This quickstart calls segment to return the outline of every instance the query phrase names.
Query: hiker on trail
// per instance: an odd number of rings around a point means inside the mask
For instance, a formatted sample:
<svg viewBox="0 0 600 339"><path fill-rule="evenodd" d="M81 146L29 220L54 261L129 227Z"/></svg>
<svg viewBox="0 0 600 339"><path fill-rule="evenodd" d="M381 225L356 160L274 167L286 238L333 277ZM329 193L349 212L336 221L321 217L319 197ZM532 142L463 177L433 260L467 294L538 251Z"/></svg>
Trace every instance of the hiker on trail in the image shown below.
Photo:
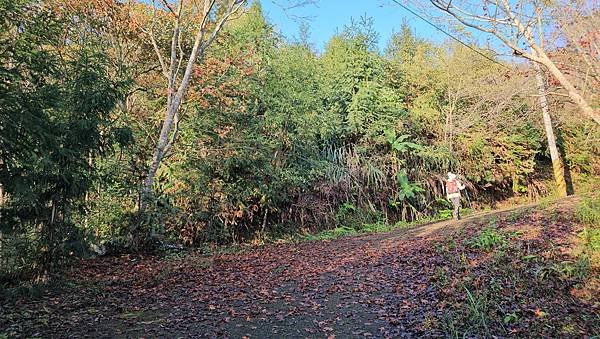
<svg viewBox="0 0 600 339"><path fill-rule="evenodd" d="M460 219L460 201L461 195L460 191L465 189L465 186L461 182L456 179L456 175L451 172L447 173L448 178L446 182L446 187L447 199L452 202L453 206L453 217L456 221Z"/></svg>

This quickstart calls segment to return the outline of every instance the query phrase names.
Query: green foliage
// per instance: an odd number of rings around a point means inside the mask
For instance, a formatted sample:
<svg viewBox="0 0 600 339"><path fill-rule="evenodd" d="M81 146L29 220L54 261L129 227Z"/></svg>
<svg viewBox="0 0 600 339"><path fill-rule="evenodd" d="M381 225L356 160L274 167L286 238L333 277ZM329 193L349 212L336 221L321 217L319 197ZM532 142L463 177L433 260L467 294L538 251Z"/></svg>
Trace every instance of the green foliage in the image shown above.
<svg viewBox="0 0 600 339"><path fill-rule="evenodd" d="M584 224L584 228L580 235L584 242L585 247L593 253L600 253L600 195L594 195L592 196L584 197L582 201L577 206L575 216L580 222Z"/></svg>
<svg viewBox="0 0 600 339"><path fill-rule="evenodd" d="M338 220L343 219L353 214L357 211L356 207L352 204L348 202L345 202L340 206L336 215L338 219Z"/></svg>
<svg viewBox="0 0 600 339"><path fill-rule="evenodd" d="M362 233L376 233L387 232L395 228L394 225L389 225L382 222L377 222L375 223L369 223L363 224L359 231Z"/></svg>
<svg viewBox="0 0 600 339"><path fill-rule="evenodd" d="M464 288L467 298L467 304L469 313L468 316L471 322L476 328L480 328L487 333L487 324L488 320L487 317L489 310L488 300L485 294L473 294L465 285Z"/></svg>
<svg viewBox="0 0 600 339"><path fill-rule="evenodd" d="M413 150L423 150L423 147L421 145L411 142L407 141L410 137L410 135L404 134L406 135L396 136L396 131L387 129L384 131L386 139L393 150L401 154Z"/></svg>
<svg viewBox="0 0 600 339"><path fill-rule="evenodd" d="M354 235L358 233L354 228L345 226L340 226L330 230L323 231L315 235L310 235L306 236L306 240L326 240L335 239L343 236Z"/></svg>
<svg viewBox="0 0 600 339"><path fill-rule="evenodd" d="M169 163L163 166L164 182L158 189L173 216L158 218L168 236L192 244L207 242L224 243L263 238L268 234L292 234L298 227L303 231L344 226L359 230L365 225L388 224L426 220L449 206L437 198L443 195L438 176L450 170L462 170L474 190L486 190L490 187L513 194L527 194L540 146L541 134L527 118L509 126L472 118L464 114L483 96L482 108L497 105L482 93L470 92L455 103L457 124L469 125L456 133L450 128L447 114L455 79L443 77L448 67L463 57L464 51L455 46L437 46L415 37L406 24L391 40L385 54L378 53L372 19L366 18L351 23L329 41L320 56L304 40L298 43L282 42L265 19L260 6L255 4L230 25L217 45L207 54L202 77L194 89L199 95L189 103L188 117L182 122L177 146ZM473 74L460 79L463 91L484 81L495 81L492 65L474 62L468 65ZM511 97L502 117L507 120L523 115L527 107L520 99Z"/></svg>
<svg viewBox="0 0 600 339"><path fill-rule="evenodd" d="M441 209L443 210L438 210L437 215L439 218L443 219L447 219L452 218L453 214L453 209ZM462 216L462 212L461 210L461 214Z"/></svg>
<svg viewBox="0 0 600 339"><path fill-rule="evenodd" d="M580 222L584 224L584 228L579 235L583 241L584 248L589 251L593 256L593 258L597 257L600 252L600 196L596 195L593 195L582 198L584 199L577 205L575 213L575 218Z"/></svg>
<svg viewBox="0 0 600 339"><path fill-rule="evenodd" d="M515 312L511 312L511 313L506 314L503 319L503 322L506 324L512 324L518 322L519 318L519 317Z"/></svg>
<svg viewBox="0 0 600 339"><path fill-rule="evenodd" d="M519 209L517 210L511 211L507 218L507 221L512 222L510 223L515 222L524 217L530 212L528 209Z"/></svg>
<svg viewBox="0 0 600 339"><path fill-rule="evenodd" d="M563 129L559 130L557 141L558 145L563 151L566 162L570 170L579 173L583 173L598 174L596 169L600 168L600 143L592 141L600 139L600 131L594 123L586 121L582 121L566 115L560 118L565 120L562 124L568 124L572 128Z"/></svg>
<svg viewBox="0 0 600 339"><path fill-rule="evenodd" d="M581 255L576 258L575 261L564 261L559 263L555 263L542 267L536 272L536 276L540 279L548 279L555 277L565 280L571 280L582 281L588 277L592 271L590 259L587 255Z"/></svg>
<svg viewBox="0 0 600 339"><path fill-rule="evenodd" d="M580 235L584 240L585 244L593 251L598 252L600 252L600 228L596 227L597 228L591 228L591 229L586 227L581 233Z"/></svg>
<svg viewBox="0 0 600 339"><path fill-rule="evenodd" d="M406 174L407 173L399 172L396 175L397 182L399 187L397 198L399 200L407 200L416 198L418 194L424 192L424 189L421 188L419 184L414 183L410 183Z"/></svg>
<svg viewBox="0 0 600 339"><path fill-rule="evenodd" d="M578 204L575 216L581 222L587 225L593 226L600 227L600 195L596 195L592 197L585 197L582 202Z"/></svg>
<svg viewBox="0 0 600 339"><path fill-rule="evenodd" d="M469 247L474 248L481 249L485 251L490 251L493 249L501 249L508 245L508 240L506 236L498 231L495 226L490 226L481 231L478 236L471 239L466 240L465 244L466 243Z"/></svg>
<svg viewBox="0 0 600 339"><path fill-rule="evenodd" d="M120 88L109 79L106 57L92 45L79 45L63 46L62 36L70 23L55 15L51 9L44 6L32 6L26 1L16 3L1 1L0 10L3 14L0 24L2 41L6 41L0 62L0 132L0 183L7 198L0 207L1 219L0 232L6 232L9 239L0 245L0 251L6 252L8 258L23 256L20 266L15 263L2 266L0 273L8 275L51 268L66 257L85 249L82 232L73 221L86 194L91 187L96 174L89 158L109 152L113 134L108 117L120 96ZM66 54L60 50L66 47L70 51Z"/></svg>

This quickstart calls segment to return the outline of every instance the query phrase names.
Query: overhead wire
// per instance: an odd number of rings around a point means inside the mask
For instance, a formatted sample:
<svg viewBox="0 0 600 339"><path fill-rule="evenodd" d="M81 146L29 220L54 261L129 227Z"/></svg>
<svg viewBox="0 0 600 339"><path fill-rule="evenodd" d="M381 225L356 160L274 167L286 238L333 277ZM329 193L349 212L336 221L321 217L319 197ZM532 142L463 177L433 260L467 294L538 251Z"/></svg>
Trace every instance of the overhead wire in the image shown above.
<svg viewBox="0 0 600 339"><path fill-rule="evenodd" d="M501 66L505 68L510 69L510 68L503 64L486 55L478 50L467 44L443 29L439 27L410 8L397 0L390 0L420 19L424 21L441 32L449 37L459 43L488 60Z"/></svg>

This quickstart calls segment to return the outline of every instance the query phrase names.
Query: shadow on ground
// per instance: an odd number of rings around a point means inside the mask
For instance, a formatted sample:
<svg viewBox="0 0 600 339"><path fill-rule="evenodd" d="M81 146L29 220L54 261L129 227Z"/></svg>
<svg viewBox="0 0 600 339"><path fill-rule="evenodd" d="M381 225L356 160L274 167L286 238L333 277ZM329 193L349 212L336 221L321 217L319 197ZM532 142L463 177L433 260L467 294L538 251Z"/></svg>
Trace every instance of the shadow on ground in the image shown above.
<svg viewBox="0 0 600 339"><path fill-rule="evenodd" d="M598 308L593 303L575 298L567 288L550 295L546 303L563 305L567 311L577 307L582 316L575 319L553 314L539 320L518 310L534 307L528 304L504 306L512 310L481 309L490 313L485 328L470 323L471 318L456 316L457 312L469 315L469 303L461 286L473 288L480 271L496 265L493 254L460 247L461 241L477 234L491 218L505 220L506 228L518 222L529 227L553 227L532 205L516 208L474 215L458 222L446 221L385 233L347 237L329 241L315 241L265 246L249 252L208 257L190 253L161 257L122 256L85 261L70 274L71 285L37 299L5 302L0 306L0 336L85 337L209 337L254 338L277 337L293 338L316 337L334 338L359 337L411 337L424 336L445 337L460 333L472 336L485 336L493 331L504 336L524 334L528 327L543 336L564 334L561 329L538 329L549 321L565 321L574 328L572 334L592 333L599 328L593 317ZM546 235L539 233L536 239L519 239L514 242L522 247L525 242L542 253L546 240L563 237L577 226L570 223L561 233ZM502 319L509 311L519 313L521 324L498 324L494 311ZM484 271L485 281L511 281L501 274ZM536 297L507 285L501 288L514 288L515 304L522 295L524 302ZM571 206L575 198L559 202L556 206ZM508 223L506 216L525 215ZM518 269L527 272L529 266Z"/></svg>

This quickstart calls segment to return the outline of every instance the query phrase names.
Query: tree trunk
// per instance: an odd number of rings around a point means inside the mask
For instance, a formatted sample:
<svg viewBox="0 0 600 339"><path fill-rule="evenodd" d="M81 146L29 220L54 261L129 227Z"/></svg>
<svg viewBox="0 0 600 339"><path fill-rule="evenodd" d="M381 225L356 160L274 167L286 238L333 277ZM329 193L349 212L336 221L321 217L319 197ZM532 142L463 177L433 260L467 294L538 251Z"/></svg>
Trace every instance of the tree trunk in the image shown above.
<svg viewBox="0 0 600 339"><path fill-rule="evenodd" d="M558 196L563 197L567 196L566 183L564 173L564 168L556 145L556 141L552 125L551 117L549 112L549 108L546 96L546 86L543 77L543 73L539 64L534 62L534 66L536 73L536 79L539 95L539 101L543 117L544 126L547 138L552 164L554 177Z"/></svg>
<svg viewBox="0 0 600 339"><path fill-rule="evenodd" d="M166 148L176 115L181 103L181 99L178 95L174 95L172 101L168 107L164 121L162 125L161 132L155 148L153 158L146 177L143 183L142 192L140 199L140 213L144 212L151 195L154 179L161 162L165 154Z"/></svg>
<svg viewBox="0 0 600 339"><path fill-rule="evenodd" d="M571 83L564 75L549 58L544 52L538 49L537 51L540 58L540 62L546 67L553 76L557 79L567 92L571 100L580 108L583 113L593 119L596 123L600 124L600 112L594 110L580 94L577 90Z"/></svg>

